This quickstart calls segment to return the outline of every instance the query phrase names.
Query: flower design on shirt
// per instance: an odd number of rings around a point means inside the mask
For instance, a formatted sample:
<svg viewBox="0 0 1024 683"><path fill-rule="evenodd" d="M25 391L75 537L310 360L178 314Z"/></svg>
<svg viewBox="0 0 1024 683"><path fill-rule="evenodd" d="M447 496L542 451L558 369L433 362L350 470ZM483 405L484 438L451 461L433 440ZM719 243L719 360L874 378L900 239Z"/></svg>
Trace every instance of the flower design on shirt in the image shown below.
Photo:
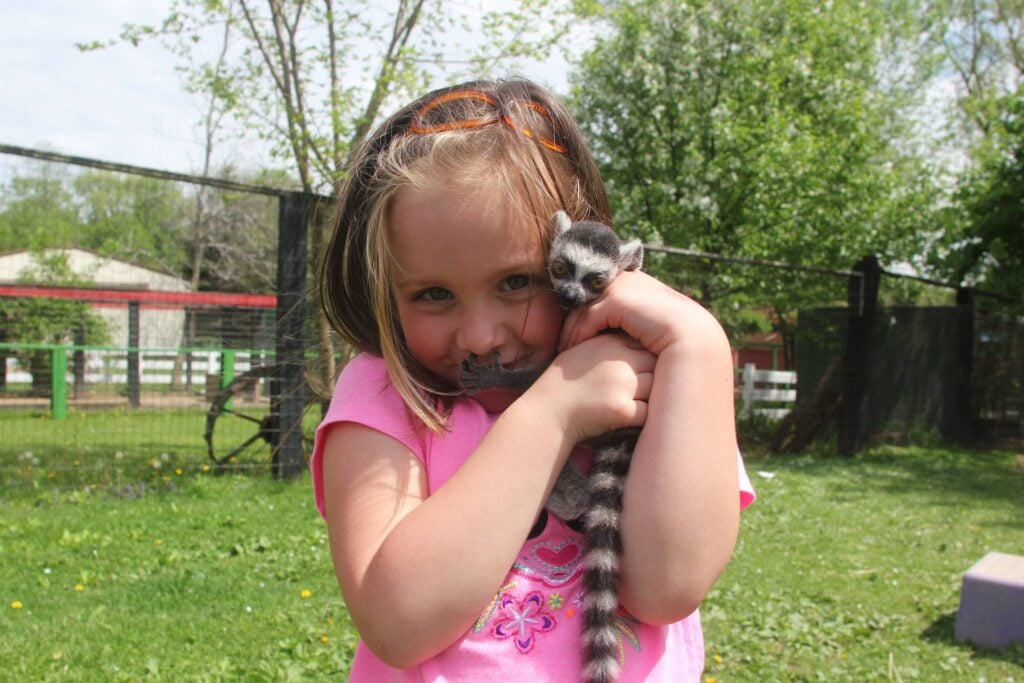
<svg viewBox="0 0 1024 683"><path fill-rule="evenodd" d="M557 625L554 617L545 611L545 599L539 591L532 591L520 601L511 595L503 595L497 607L501 614L492 629L492 635L499 639L511 638L520 653L527 654L532 650L536 642L536 634L551 631Z"/></svg>

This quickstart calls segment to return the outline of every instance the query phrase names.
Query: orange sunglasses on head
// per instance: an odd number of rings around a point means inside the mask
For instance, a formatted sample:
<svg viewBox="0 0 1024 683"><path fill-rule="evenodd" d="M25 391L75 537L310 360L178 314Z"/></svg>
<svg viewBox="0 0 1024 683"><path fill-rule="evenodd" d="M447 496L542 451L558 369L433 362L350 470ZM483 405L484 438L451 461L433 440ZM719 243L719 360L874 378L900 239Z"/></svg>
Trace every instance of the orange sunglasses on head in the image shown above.
<svg viewBox="0 0 1024 683"><path fill-rule="evenodd" d="M420 134L428 134L460 129L465 129L488 125L501 121L511 129L519 132L529 139L534 139L546 148L559 153L568 152L566 147L539 133L535 134L530 128L516 124L497 100L488 93L477 90L457 90L440 95L423 105L416 114L409 128L409 132ZM494 115L485 118L447 120L436 123L426 123L426 118L433 110L448 102L467 99L475 99L486 103L494 109ZM544 105L531 100L516 100L521 104L553 123L552 117Z"/></svg>

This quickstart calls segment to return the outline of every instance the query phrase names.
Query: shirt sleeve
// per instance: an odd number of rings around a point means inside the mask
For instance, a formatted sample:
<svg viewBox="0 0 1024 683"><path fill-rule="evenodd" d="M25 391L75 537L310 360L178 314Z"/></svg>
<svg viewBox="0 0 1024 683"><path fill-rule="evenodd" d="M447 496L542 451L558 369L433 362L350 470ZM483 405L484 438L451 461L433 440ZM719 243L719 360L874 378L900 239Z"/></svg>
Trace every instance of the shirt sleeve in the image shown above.
<svg viewBox="0 0 1024 683"><path fill-rule="evenodd" d="M737 450L737 459L739 478L739 497L740 509L743 510L750 506L756 499L756 494L745 468L744 462L741 454Z"/></svg>
<svg viewBox="0 0 1024 683"><path fill-rule="evenodd" d="M349 361L338 378L328 411L317 429L310 463L316 506L320 514L324 516L323 479L323 442L331 426L343 422L351 422L368 427L396 439L422 460L423 454L422 433L415 430L405 405L399 393L390 382L384 361L377 357L366 354L360 354Z"/></svg>

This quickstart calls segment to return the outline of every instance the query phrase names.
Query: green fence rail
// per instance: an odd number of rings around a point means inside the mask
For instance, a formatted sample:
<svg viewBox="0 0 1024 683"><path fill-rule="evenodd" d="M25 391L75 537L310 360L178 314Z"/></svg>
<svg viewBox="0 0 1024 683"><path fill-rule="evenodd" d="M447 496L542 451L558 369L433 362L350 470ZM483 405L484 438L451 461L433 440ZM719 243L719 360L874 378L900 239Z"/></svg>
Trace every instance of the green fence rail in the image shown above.
<svg viewBox="0 0 1024 683"><path fill-rule="evenodd" d="M207 371L206 376L217 375L219 388L226 388L236 377L237 357L246 356L258 358L265 364L266 359L274 357L275 351L271 349L249 349L205 347L146 348L134 347L64 344L27 344L6 342L0 344L0 362L6 364L7 358L12 357L18 352L43 352L49 355L49 381L50 415L55 421L67 418L69 402L68 386L76 381L73 374L69 375L75 365L67 363L69 354L74 358L76 353L84 354L90 352L123 355L127 359L133 356L137 362L133 364L138 373L134 376L125 368L125 382L128 386L129 404L136 408L138 404L138 394L141 388L142 360L143 356L186 356L192 358L216 358L218 371L214 373ZM6 366L0 369L6 379Z"/></svg>

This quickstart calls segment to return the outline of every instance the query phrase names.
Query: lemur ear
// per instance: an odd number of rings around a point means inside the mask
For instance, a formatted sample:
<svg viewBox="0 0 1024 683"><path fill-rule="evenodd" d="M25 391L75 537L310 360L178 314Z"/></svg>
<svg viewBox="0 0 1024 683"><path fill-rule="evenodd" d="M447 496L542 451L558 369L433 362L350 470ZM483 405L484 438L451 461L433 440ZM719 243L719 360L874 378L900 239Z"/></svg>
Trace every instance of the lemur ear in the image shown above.
<svg viewBox="0 0 1024 683"><path fill-rule="evenodd" d="M619 252L619 261L620 267L624 270L635 270L641 268L643 263L643 246L639 239L634 239L620 245Z"/></svg>
<svg viewBox="0 0 1024 683"><path fill-rule="evenodd" d="M555 228L554 238L560 236L571 228L572 222L569 216L565 211L560 210L555 213L553 217Z"/></svg>

